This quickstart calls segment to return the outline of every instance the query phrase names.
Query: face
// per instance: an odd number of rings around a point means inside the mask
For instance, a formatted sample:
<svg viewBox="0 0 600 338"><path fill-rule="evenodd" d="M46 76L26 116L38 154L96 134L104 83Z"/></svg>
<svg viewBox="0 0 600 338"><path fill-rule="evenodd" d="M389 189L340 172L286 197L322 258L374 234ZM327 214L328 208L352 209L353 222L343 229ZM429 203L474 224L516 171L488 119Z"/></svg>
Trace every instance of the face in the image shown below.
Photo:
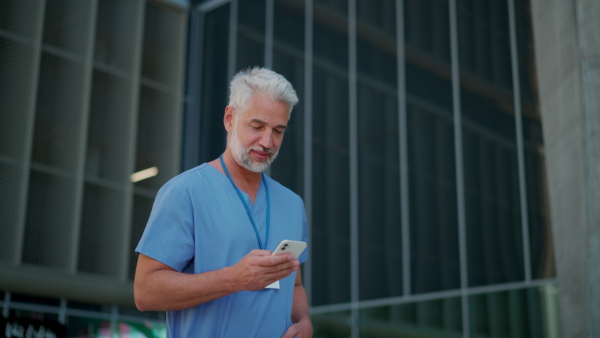
<svg viewBox="0 0 600 338"><path fill-rule="evenodd" d="M239 165L253 172L261 172L267 169L276 157L282 142L289 118L288 108L284 103L272 100L261 94L256 94L252 97L250 107L245 111L236 116L232 107L228 106L226 110L225 119L226 128L229 133L228 144L234 159Z"/></svg>

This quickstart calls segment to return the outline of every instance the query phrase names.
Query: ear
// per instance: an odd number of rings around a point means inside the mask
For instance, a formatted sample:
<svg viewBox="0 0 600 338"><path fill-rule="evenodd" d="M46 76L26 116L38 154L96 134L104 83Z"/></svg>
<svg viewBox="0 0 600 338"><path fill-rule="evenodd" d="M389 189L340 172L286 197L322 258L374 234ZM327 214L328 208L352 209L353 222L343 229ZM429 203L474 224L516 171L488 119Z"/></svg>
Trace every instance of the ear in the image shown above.
<svg viewBox="0 0 600 338"><path fill-rule="evenodd" d="M229 132L233 129L233 125L235 121L235 117L234 116L235 112L233 107L229 105L228 105L225 110L224 119L224 125L227 132Z"/></svg>

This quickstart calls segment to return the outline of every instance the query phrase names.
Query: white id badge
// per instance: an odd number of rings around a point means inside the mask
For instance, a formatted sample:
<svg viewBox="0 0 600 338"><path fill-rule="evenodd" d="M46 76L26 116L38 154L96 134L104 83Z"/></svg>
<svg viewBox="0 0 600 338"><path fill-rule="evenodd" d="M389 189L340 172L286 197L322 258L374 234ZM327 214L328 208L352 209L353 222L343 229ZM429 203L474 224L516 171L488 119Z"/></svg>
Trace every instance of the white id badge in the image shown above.
<svg viewBox="0 0 600 338"><path fill-rule="evenodd" d="M271 284L266 286L265 288L268 289L280 289L280 285L279 281L277 281Z"/></svg>

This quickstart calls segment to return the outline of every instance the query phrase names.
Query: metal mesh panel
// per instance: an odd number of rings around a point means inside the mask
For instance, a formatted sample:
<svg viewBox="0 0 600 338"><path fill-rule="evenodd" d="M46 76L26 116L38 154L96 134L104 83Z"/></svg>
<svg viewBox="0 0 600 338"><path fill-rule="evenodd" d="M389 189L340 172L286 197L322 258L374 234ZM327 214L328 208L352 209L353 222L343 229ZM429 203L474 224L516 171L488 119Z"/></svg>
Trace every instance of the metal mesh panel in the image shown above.
<svg viewBox="0 0 600 338"><path fill-rule="evenodd" d="M0 127L0 159L8 160L23 159L25 150L25 136L29 126L28 121L31 115L29 102L32 86L32 66L33 60L32 53L32 49L22 43L9 40L0 37L0 81L0 91L2 94L0 101L1 120ZM3 158L7 156L10 158Z"/></svg>
<svg viewBox="0 0 600 338"><path fill-rule="evenodd" d="M77 163L77 151L82 120L81 104L83 92L83 82L84 66L74 63L51 54L43 53L42 58L35 126L35 131L32 158L34 162L69 170L74 170Z"/></svg>
<svg viewBox="0 0 600 338"><path fill-rule="evenodd" d="M117 190L91 184L86 184L85 188L83 208L83 216L81 222L80 245L79 250L78 271L108 275L118 277L122 251L118 249L122 238L125 198L122 189Z"/></svg>
<svg viewBox="0 0 600 338"><path fill-rule="evenodd" d="M68 269L71 256L71 237L73 222L73 210L75 186L73 179L36 171L32 171L30 177L25 234L23 253L23 263L63 269Z"/></svg>
<svg viewBox="0 0 600 338"><path fill-rule="evenodd" d="M134 198L132 226L130 248L131 246L131 253L129 257L130 262L128 279L133 280L135 273L135 269L137 261L137 255L133 251L136 247L142 235L151 211L153 203L153 198L149 196L135 196Z"/></svg>
<svg viewBox="0 0 600 338"><path fill-rule="evenodd" d="M16 251L18 243L16 242L18 229L20 224L18 223L20 214L22 208L20 196L24 172L20 167L13 165L4 163L0 160L0 190L0 195L0 261L12 262L18 253Z"/></svg>
<svg viewBox="0 0 600 338"><path fill-rule="evenodd" d="M27 137L31 128L32 111L31 98L36 80L34 76L34 52L33 41L40 28L36 23L40 8L39 4L22 1L0 1L0 174L0 260L12 263L18 259L23 222L21 218L24 213L23 191L27 177L26 164L28 151L27 146Z"/></svg>
<svg viewBox="0 0 600 338"><path fill-rule="evenodd" d="M178 171L182 96L182 64L185 47L185 12L144 1L99 0L95 1L63 0L0 0L0 152L0 262L43 268L49 274L40 276L39 290L29 290L59 296L68 296L51 276L75 281L95 292L98 286L86 285L84 273L113 278L116 284L106 287L107 299L113 299L123 288L123 277L133 279L136 257L133 251L147 222L156 189ZM160 167L160 177L148 180L133 196L133 187L128 180L135 160L142 165L149 163ZM0 290L14 288L0 277ZM142 80L138 73L143 65L146 78ZM138 127L145 135L136 138ZM145 34L145 44L141 40L141 28ZM144 30L140 23L146 12ZM135 157L136 142L140 155ZM138 98L136 86L142 86Z"/></svg>
<svg viewBox="0 0 600 338"><path fill-rule="evenodd" d="M90 28L90 11L91 1L69 0L46 0L46 14L44 24L43 42L54 47L80 55L84 54L88 41L88 32Z"/></svg>
<svg viewBox="0 0 600 338"><path fill-rule="evenodd" d="M94 53L95 53L94 60L129 72L132 70L134 61L133 56L136 44L135 40L138 6L136 1L108 0L98 2L98 7L96 35Z"/></svg>
<svg viewBox="0 0 600 338"><path fill-rule="evenodd" d="M5 155L13 159L23 159L25 152L25 148L27 131L30 126L30 96L32 92L33 80L32 76L33 68L32 66L33 60L32 48L19 43L4 39L0 37L0 80L0 91L1 95L0 104L1 119L0 128L0 162Z"/></svg>
<svg viewBox="0 0 600 338"><path fill-rule="evenodd" d="M43 0L32 1L12 0L2 0L0 3L0 28L9 32L15 34L28 38L33 38L39 28L36 22Z"/></svg>
<svg viewBox="0 0 600 338"><path fill-rule="evenodd" d="M104 178L114 180L121 184L125 183L128 179L129 157L129 136L131 128L132 85L131 80L119 78L101 71L95 71L93 77L91 109L89 123L86 162L86 176Z"/></svg>
<svg viewBox="0 0 600 338"><path fill-rule="evenodd" d="M155 192L169 179L179 172L179 152L181 120L181 106L180 95L182 74L180 70L184 48L183 32L185 27L182 13L148 2L145 15L142 68L143 85L140 90L137 130L135 171L157 166L159 170L158 176L135 183L137 188L134 198L132 225L130 243L130 249L134 250L142 234L152 207ZM133 253L129 258L129 278L133 280L137 258Z"/></svg>
<svg viewBox="0 0 600 338"><path fill-rule="evenodd" d="M172 53L181 49L181 14L167 9L151 3L147 3L144 32L144 52L142 60L142 76L169 85L178 85L179 77L178 67L180 66L178 56Z"/></svg>
<svg viewBox="0 0 600 338"><path fill-rule="evenodd" d="M173 115L165 114L165 113L173 110L176 97L170 94L159 91L146 87L142 87L140 94L140 110L138 120L138 132L136 160L136 171L155 166L159 169L158 175L156 177L135 183L139 186L157 190L169 179L176 174L178 163L175 163L177 158L177 154L174 150L178 140L178 134L174 133L180 128L176 123L177 121Z"/></svg>

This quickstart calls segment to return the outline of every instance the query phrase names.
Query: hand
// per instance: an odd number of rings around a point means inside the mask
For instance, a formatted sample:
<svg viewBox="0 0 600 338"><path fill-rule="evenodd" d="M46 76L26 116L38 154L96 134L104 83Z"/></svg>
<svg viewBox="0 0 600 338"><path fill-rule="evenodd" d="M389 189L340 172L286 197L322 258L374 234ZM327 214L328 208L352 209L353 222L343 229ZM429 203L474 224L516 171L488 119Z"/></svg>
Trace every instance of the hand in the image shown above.
<svg viewBox="0 0 600 338"><path fill-rule="evenodd" d="M303 338L308 338L312 337L313 333L313 328L310 319L304 319L299 322L291 325L286 332L281 338L296 338L294 337Z"/></svg>
<svg viewBox="0 0 600 338"><path fill-rule="evenodd" d="M289 254L284 254L272 256L270 251L266 250L253 250L245 256L232 267L234 272L233 277L240 290L252 291L264 289L268 285L276 281L289 276L293 272L298 270L299 264L298 260L293 259L293 255Z"/></svg>

